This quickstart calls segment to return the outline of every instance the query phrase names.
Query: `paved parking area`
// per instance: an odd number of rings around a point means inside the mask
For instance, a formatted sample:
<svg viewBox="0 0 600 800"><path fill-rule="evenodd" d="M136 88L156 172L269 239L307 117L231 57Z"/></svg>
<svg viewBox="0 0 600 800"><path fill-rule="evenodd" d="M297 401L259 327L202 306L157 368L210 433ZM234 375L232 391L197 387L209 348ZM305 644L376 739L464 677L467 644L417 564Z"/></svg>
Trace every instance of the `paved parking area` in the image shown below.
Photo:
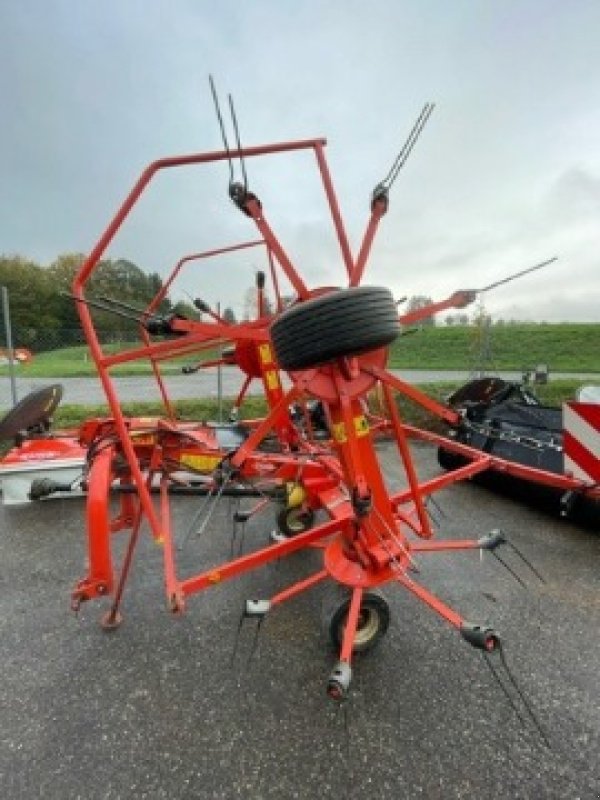
<svg viewBox="0 0 600 800"><path fill-rule="evenodd" d="M172 618L164 608L159 549L146 537L137 554L124 606L125 621L118 631L107 635L97 625L103 604L87 604L76 619L69 611L69 591L84 571L84 501L73 499L0 510L0 782L2 800L147 798L356 799L546 798L559 800L600 797L600 534L593 518L587 526L549 516L542 507L525 505L470 483L438 494L439 536L478 535L500 526L547 578L525 591L490 557L471 553L422 556L420 580L473 621L491 621L503 637L508 663L550 738L551 749L546 748L532 724L519 722L477 651L399 587L386 590L393 616L389 632L376 651L356 659L350 700L340 708L325 696L325 683L335 658L321 621L326 591L319 587L274 611L264 624L251 661L252 629L244 627L233 663L232 650L240 611L246 597L266 597L319 565L319 553L308 551L194 597L183 618ZM202 539L192 538L181 554L181 573L199 569L229 555L230 533L226 501ZM245 548L263 543L272 521L266 515L248 526ZM193 499L177 498L176 529L183 531L194 510ZM431 450L418 446L415 454L422 475L438 470Z"/></svg>

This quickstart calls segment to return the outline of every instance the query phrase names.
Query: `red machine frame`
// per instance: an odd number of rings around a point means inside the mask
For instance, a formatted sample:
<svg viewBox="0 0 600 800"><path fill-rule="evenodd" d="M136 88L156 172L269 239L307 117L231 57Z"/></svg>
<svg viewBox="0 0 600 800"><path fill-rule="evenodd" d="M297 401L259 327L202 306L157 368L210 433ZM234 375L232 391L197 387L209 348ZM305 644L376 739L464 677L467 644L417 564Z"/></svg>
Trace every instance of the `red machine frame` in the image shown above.
<svg viewBox="0 0 600 800"><path fill-rule="evenodd" d="M155 173L167 168L311 149L315 155L341 251L350 293L359 288L377 228L388 207L387 191L376 192L357 258L353 261L325 158L323 138L304 141L161 159L147 167L76 276L73 287L81 322L113 415L114 439L92 457L89 478L88 508L89 570L72 595L76 606L83 600L115 593L105 624L110 628L119 624L119 605L143 518L147 519L154 539L163 545L166 594L171 611L183 611L186 597L306 547L319 543L325 556L323 568L267 600L247 603L246 616L262 619L270 609L329 578L349 589L349 601L340 631L340 656L327 684L330 696L341 699L348 691L357 632L372 589L393 582L402 585L457 630L470 644L487 652L499 649L499 638L491 628L472 624L407 574L415 569L415 555L471 549L494 549L505 540L498 533L469 540L432 541L432 530L424 502L427 494L458 479L457 473L420 485L393 392L401 392L451 424L458 422L457 414L386 371L387 345L376 346L359 355L349 352L303 369L288 368L293 382L239 448L219 465L217 485L245 469L249 475L266 475L277 484L298 480L310 492L311 502L327 512L330 520L291 538L234 559L182 580L177 575L173 532L171 528L169 487L174 465L185 463L183 456L201 446L192 426L183 430L171 419L160 420L155 438L140 449L123 414L109 371L113 366L144 357L156 361L188 353L232 337L232 327L217 318L211 323L172 318L168 332L178 337L167 341L152 341L144 334L144 345L119 354L105 354L98 339L84 292L87 282L109 244ZM299 439L295 444L301 452L291 452L284 438L282 453L264 454L257 450L264 437L288 419L289 406L308 395L323 402L333 436L334 455ZM270 227L259 199L240 184L231 184L229 194L241 211L254 222L269 253L297 292L297 307L312 308L311 303L337 301L337 293L323 288L310 291ZM372 432L364 412L365 395L376 385L381 386L393 435L409 488L390 494L377 457ZM122 458L124 480L133 483L136 493L125 495L119 516L110 520L107 499L116 454ZM263 320L235 325L235 341L272 348L271 338ZM110 532L126 527L132 531L118 583L114 579L110 548ZM156 478L159 489L159 508L154 505L151 489ZM463 478L484 466L478 464L460 471ZM148 320L157 304L148 308ZM281 328L286 311L277 320Z"/></svg>

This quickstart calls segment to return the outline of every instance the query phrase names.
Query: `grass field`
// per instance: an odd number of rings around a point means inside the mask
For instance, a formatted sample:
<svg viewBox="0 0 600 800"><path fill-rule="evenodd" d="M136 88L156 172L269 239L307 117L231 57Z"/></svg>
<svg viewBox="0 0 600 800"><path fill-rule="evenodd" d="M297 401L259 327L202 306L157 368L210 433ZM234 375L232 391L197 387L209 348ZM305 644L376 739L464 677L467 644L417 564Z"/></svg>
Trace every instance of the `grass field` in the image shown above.
<svg viewBox="0 0 600 800"><path fill-rule="evenodd" d="M479 331L473 326L426 327L408 335L400 336L391 348L390 367L401 369L434 369L471 370L481 363L481 354L487 347L490 357L485 365L488 370L521 370L533 368L539 363L547 363L551 371L570 372L600 372L600 324L516 324L491 327L488 341L482 343ZM36 354L30 363L16 367L22 377L46 377L51 378L92 376L96 371L86 346L76 346ZM130 375L150 373L150 366L145 360L116 367L113 374ZM179 372L183 363L193 363L195 358L189 357L171 362L163 362L162 369L166 372L172 371ZM214 358L215 351L206 351L204 358ZM9 368L2 366L0 374L7 374Z"/></svg>
<svg viewBox="0 0 600 800"><path fill-rule="evenodd" d="M73 377L88 377L96 375L96 368L86 345L79 345L35 354L30 362L16 366L19 375L25 377L45 377L50 378ZM112 373L118 375L137 375L150 374L151 368L147 360L141 360L121 365L113 368ZM199 359L193 356L175 359L161 364L161 371L167 374L171 372L180 372L183 364L193 364ZM217 354L215 350L206 350L202 355L203 359L214 358ZM113 345L105 349L106 354L118 352L118 348ZM8 375L8 367L3 365L0 369L0 375ZM136 342L135 347L141 346Z"/></svg>
<svg viewBox="0 0 600 800"><path fill-rule="evenodd" d="M79 425L85 418L108 416L108 409L107 405L60 405L55 414L54 421L56 427L70 427ZM552 381L545 385L534 388L541 403L548 405L560 406L564 401L574 399L575 393L581 382L573 379ZM183 419L204 420L216 420L218 415L217 399L179 400L175 405L178 416ZM403 418L406 422L426 428L437 428L440 424L420 407L400 397L398 402ZM124 413L131 416L151 416L164 414L164 409L160 403L138 403L123 404ZM264 397L246 397L241 410L243 419L263 416L267 410ZM452 382L425 383L420 387L430 396L442 402L459 384ZM226 398L223 403L223 415L225 419L234 399Z"/></svg>
<svg viewBox="0 0 600 800"><path fill-rule="evenodd" d="M521 370L533 368L539 363L547 363L551 371L570 372L600 372L600 324L563 324L559 325L541 324L491 326L487 342L482 340L482 333L476 328L471 326L427 327L397 339L392 349L390 364L391 368L471 369L480 363L482 353L488 346L489 358L486 365L488 370Z"/></svg>

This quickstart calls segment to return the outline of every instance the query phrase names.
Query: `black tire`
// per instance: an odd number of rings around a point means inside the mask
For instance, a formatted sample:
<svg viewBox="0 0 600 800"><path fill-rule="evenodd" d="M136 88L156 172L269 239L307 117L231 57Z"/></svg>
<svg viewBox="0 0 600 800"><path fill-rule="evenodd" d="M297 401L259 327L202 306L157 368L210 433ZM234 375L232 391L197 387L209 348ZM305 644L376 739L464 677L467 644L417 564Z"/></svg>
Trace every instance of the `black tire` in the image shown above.
<svg viewBox="0 0 600 800"><path fill-rule="evenodd" d="M390 620L390 611L388 603L379 592L364 592L362 599L358 625L353 647L353 652L367 652L377 645L388 629ZM341 648L347 616L350 607L351 597L350 592L348 596L334 612L329 627L330 638L337 651Z"/></svg>
<svg viewBox="0 0 600 800"><path fill-rule="evenodd" d="M447 471L452 471L469 463L468 459L461 455L447 450L442 447L439 447L437 453L437 459L440 466Z"/></svg>
<svg viewBox="0 0 600 800"><path fill-rule="evenodd" d="M280 532L287 537L292 537L310 529L314 522L314 511L310 508L304 508L300 506L289 508L285 507L277 514L277 524Z"/></svg>
<svg viewBox="0 0 600 800"><path fill-rule="evenodd" d="M283 312L270 328L272 341L279 365L286 370L298 370L315 366L346 356L356 355L389 345L397 336L400 329L396 304L389 290L385 288L363 286L334 291L295 305Z"/></svg>

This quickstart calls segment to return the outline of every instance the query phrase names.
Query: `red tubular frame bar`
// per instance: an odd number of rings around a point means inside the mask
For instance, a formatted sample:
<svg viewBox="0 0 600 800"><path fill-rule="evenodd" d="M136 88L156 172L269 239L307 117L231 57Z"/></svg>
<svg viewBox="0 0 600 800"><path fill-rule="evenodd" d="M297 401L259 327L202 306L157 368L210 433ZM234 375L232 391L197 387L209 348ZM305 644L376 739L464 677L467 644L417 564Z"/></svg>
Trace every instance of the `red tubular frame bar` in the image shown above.
<svg viewBox="0 0 600 800"><path fill-rule="evenodd" d="M440 446L447 450L470 459L471 463L445 474L434 481L431 489L425 490L429 494L441 487L489 469L528 481L545 485L549 487L566 491L573 490L587 497L600 499L600 486L593 486L577 478L515 463L487 453L431 431L427 431L408 425L403 426L410 437Z"/></svg>
<svg viewBox="0 0 600 800"><path fill-rule="evenodd" d="M131 468L133 479L138 489L141 505L155 537L161 538L161 523L155 511L126 428L124 419L113 383L107 371L113 365L153 355L179 351L172 342L164 342L111 357L105 356L95 331L90 311L85 303L84 290L93 270L145 189L156 173L165 169L202 164L242 157L247 158L270 154L289 152L310 149L321 154L326 141L322 139L306 140L245 148L241 150L221 151L164 158L152 162L142 173L75 277L72 288L85 337L98 370L99 376L111 411L124 453ZM301 296L306 296L307 289L265 222L266 241L280 261L282 268ZM200 323L195 327L196 333L186 337L186 345L191 346L205 341L207 336L227 336L226 326L215 325L211 331ZM330 200L333 216L339 215L332 186ZM255 220L259 226L264 217L257 206ZM247 338L256 338L256 331L248 331ZM186 331L185 325L181 325L177 330ZM244 338L240 329L238 338Z"/></svg>
<svg viewBox="0 0 600 800"><path fill-rule="evenodd" d="M192 262L247 249L262 245L266 246L264 240L260 239L234 245L186 255L179 260L173 267L169 276L145 310L142 319L150 317L164 299L184 265ZM175 414L162 379L157 359L151 354L150 359L152 367L166 411L171 418L175 419ZM146 346L151 346L151 340L145 327L140 324L140 334Z"/></svg>

